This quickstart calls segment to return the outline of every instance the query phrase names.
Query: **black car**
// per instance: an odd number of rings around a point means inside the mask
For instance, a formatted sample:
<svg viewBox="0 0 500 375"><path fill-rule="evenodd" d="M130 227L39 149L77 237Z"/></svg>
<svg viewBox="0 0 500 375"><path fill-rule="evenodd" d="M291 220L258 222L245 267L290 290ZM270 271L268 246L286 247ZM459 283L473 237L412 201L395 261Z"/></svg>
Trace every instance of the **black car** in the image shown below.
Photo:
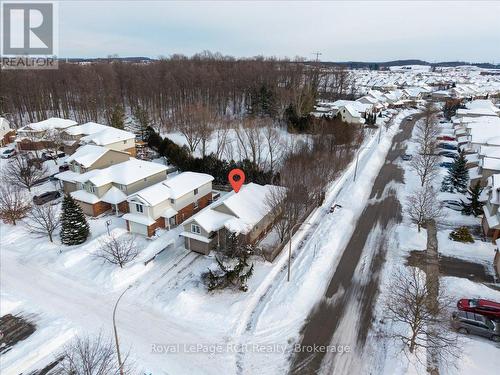
<svg viewBox="0 0 500 375"><path fill-rule="evenodd" d="M35 196L33 198L33 202L37 205L42 205L48 202L56 199L60 197L61 196L60 192L56 191L51 191L43 193L41 195Z"/></svg>
<svg viewBox="0 0 500 375"><path fill-rule="evenodd" d="M437 147L442 149L451 150L456 150L458 149L456 145L451 144L447 143L439 143Z"/></svg>
<svg viewBox="0 0 500 375"><path fill-rule="evenodd" d="M455 159L458 158L458 154L450 151L445 151L443 150L438 153L439 156L442 156L451 158Z"/></svg>

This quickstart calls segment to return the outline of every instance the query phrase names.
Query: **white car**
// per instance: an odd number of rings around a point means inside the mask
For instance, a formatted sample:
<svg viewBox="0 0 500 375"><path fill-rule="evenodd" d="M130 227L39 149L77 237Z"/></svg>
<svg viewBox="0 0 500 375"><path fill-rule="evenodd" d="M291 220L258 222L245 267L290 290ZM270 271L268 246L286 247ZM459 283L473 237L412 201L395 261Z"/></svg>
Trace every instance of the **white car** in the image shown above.
<svg viewBox="0 0 500 375"><path fill-rule="evenodd" d="M443 203L444 206L450 209L457 211L462 211L463 207L462 203L460 201L452 200L444 200Z"/></svg>

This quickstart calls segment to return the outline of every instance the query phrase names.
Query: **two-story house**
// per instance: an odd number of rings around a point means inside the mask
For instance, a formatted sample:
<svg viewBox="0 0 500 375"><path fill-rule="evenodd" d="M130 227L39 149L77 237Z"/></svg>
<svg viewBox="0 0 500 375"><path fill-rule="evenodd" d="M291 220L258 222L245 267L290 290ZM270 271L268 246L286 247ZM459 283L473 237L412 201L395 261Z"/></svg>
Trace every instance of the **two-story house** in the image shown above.
<svg viewBox="0 0 500 375"><path fill-rule="evenodd" d="M61 181L63 185L63 189L66 194L77 190L77 181L81 175L92 170L106 168L110 166L124 162L130 159L130 155L128 153L121 151L111 150L104 147L92 145L85 145L80 147L64 161L69 165L69 170L60 173L54 176Z"/></svg>
<svg viewBox="0 0 500 375"><path fill-rule="evenodd" d="M183 231L180 235L184 237L186 249L207 255L212 250L225 247L228 232L243 236L244 242L255 243L265 235L272 225L276 215L267 203L266 197L275 189L283 189L277 186L267 185L261 185L254 183L250 183L243 186L238 193L232 192L225 195L183 223Z"/></svg>
<svg viewBox="0 0 500 375"><path fill-rule="evenodd" d="M500 214L499 210L500 202L500 174L494 174L488 178L487 186L485 189L487 199L483 208L484 214L482 220L482 226L484 234L488 237L492 237L494 243L500 236Z"/></svg>
<svg viewBox="0 0 500 375"><path fill-rule="evenodd" d="M169 229L176 226L205 207L211 202L212 196L212 182L214 178L210 175L201 173L189 172L183 172L133 194L128 197L129 213L123 216L127 223L127 229L131 232L142 234L146 236L152 236L157 228L165 228Z"/></svg>
<svg viewBox="0 0 500 375"><path fill-rule="evenodd" d="M8 120L2 117L0 117L0 146L3 147L8 144L11 143L15 134L14 130L10 128L10 125Z"/></svg>
<svg viewBox="0 0 500 375"><path fill-rule="evenodd" d="M111 209L123 212L128 212L128 204L126 200L128 196L150 186L166 179L167 173L167 167L161 164L134 159L129 160L103 169L95 169L74 177L76 184L77 190L70 193L79 204L86 215L97 216Z"/></svg>
<svg viewBox="0 0 500 375"><path fill-rule="evenodd" d="M136 155L136 142L134 133L104 125L93 123L87 123L67 130L68 135L74 138L78 138L78 142L83 145L86 144L98 145L109 149L126 152L135 157Z"/></svg>

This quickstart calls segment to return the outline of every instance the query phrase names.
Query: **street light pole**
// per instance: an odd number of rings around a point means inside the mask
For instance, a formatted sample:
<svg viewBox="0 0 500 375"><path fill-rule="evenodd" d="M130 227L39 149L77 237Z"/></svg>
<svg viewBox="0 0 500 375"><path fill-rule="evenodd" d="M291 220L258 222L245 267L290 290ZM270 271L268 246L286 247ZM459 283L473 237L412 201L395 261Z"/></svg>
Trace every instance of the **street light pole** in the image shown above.
<svg viewBox="0 0 500 375"><path fill-rule="evenodd" d="M120 375L124 375L123 368L123 363L122 363L120 351L119 346L118 336L115 317L117 308L119 302L123 296L131 287L131 285L129 285L122 293L117 300L114 307L113 312L113 324L115 340L116 347L119 367Z"/></svg>

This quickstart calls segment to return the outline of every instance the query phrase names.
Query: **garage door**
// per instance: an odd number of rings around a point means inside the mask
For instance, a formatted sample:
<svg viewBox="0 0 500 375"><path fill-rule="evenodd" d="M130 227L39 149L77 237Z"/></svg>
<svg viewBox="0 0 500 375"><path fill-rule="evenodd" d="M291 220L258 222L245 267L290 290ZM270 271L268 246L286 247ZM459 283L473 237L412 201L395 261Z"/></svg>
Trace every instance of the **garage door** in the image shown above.
<svg viewBox="0 0 500 375"><path fill-rule="evenodd" d="M129 222L129 227L131 232L141 234L147 236L148 234L147 230L147 226L142 224L137 223L130 221Z"/></svg>

